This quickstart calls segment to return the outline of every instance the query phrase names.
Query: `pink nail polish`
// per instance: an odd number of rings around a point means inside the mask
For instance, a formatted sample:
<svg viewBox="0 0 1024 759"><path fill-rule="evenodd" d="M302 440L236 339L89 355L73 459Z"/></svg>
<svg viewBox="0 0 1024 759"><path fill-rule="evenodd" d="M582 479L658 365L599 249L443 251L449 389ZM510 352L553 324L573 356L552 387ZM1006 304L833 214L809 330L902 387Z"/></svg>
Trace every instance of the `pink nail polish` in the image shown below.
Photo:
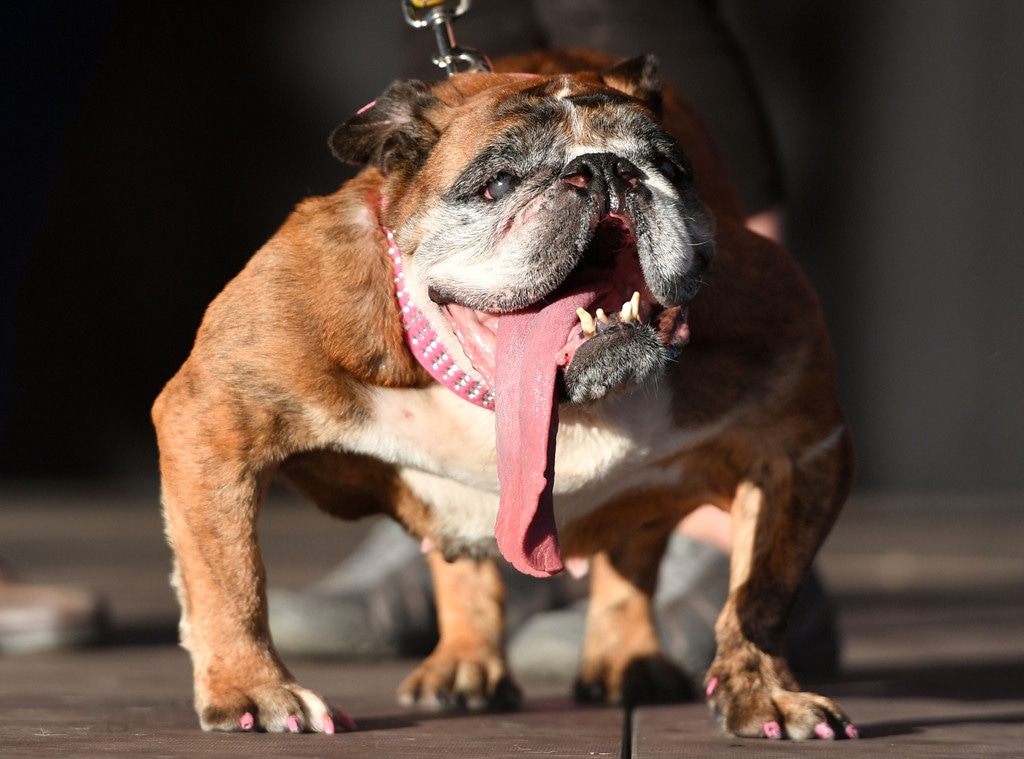
<svg viewBox="0 0 1024 759"><path fill-rule="evenodd" d="M831 727L825 722L821 722L814 729L815 734L820 738L824 740L834 740L835 734Z"/></svg>
<svg viewBox="0 0 1024 759"><path fill-rule="evenodd" d="M298 733L300 730L298 721L296 715L290 715L287 720L287 727L290 732L294 733Z"/></svg>
<svg viewBox="0 0 1024 759"><path fill-rule="evenodd" d="M853 739L858 739L860 736L859 731L854 724L848 724L845 729L845 733L848 738Z"/></svg>
<svg viewBox="0 0 1024 759"><path fill-rule="evenodd" d="M254 716L249 712L245 712L239 719L240 728L244 731L251 731L254 727Z"/></svg>
<svg viewBox="0 0 1024 759"><path fill-rule="evenodd" d="M765 722L762 728L765 737L772 740L778 740L782 738L782 732L780 724L775 721Z"/></svg>
<svg viewBox="0 0 1024 759"><path fill-rule="evenodd" d="M334 723L330 715L324 715L322 720L323 728L323 732L326 734L335 734L335 728Z"/></svg>
<svg viewBox="0 0 1024 759"><path fill-rule="evenodd" d="M719 682L717 677L710 680L706 688L706 695L709 699L711 697L717 688Z"/></svg>

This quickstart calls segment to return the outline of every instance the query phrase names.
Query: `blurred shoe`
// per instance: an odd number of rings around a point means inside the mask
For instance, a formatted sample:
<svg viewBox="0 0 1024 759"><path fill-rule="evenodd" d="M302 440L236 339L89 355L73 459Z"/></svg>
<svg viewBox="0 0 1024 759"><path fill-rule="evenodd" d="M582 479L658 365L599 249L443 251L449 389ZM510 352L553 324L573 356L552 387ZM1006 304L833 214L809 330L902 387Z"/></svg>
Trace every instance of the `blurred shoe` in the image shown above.
<svg viewBox="0 0 1024 759"><path fill-rule="evenodd" d="M106 604L95 594L77 586L26 583L15 580L10 573L0 569L0 653L7 654L40 652L79 647L97 642L106 628Z"/></svg>
<svg viewBox="0 0 1024 759"><path fill-rule="evenodd" d="M437 635L436 615L428 567L415 540L392 520L382 520L373 527L360 545L330 573L315 584L301 591L273 589L267 593L271 634L280 653L307 656L333 656L349 658L371 658L420 655L429 652Z"/></svg>

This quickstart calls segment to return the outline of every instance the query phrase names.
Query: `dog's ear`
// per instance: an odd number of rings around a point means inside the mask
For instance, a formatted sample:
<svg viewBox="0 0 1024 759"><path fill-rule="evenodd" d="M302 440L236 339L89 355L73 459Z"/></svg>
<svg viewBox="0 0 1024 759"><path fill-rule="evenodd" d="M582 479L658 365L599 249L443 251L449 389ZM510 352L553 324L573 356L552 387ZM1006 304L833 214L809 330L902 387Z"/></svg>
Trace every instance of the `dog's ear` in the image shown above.
<svg viewBox="0 0 1024 759"><path fill-rule="evenodd" d="M438 130L425 116L426 110L440 103L432 92L432 84L415 80L400 80L391 84L377 100L362 109L332 133L329 144L334 155L341 161L355 164L376 166L386 174L390 173L397 167L415 167L420 165L438 138Z"/></svg>
<svg viewBox="0 0 1024 759"><path fill-rule="evenodd" d="M662 90L659 72L659 60L652 54L646 54L622 62L602 72L602 78L606 84L643 102L660 117L662 108Z"/></svg>

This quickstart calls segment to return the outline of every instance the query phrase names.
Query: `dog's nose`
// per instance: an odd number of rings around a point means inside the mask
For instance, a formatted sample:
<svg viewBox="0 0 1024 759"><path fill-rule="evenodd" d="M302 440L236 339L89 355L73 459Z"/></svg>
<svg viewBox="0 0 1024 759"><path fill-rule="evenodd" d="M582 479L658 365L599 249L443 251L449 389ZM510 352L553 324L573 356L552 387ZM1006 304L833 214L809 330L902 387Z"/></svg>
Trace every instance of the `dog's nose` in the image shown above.
<svg viewBox="0 0 1024 759"><path fill-rule="evenodd" d="M587 153L577 157L566 165L561 176L563 182L575 188L580 194L604 198L604 213L621 211L626 193L639 185L642 179L646 178L642 171L628 160L612 153Z"/></svg>

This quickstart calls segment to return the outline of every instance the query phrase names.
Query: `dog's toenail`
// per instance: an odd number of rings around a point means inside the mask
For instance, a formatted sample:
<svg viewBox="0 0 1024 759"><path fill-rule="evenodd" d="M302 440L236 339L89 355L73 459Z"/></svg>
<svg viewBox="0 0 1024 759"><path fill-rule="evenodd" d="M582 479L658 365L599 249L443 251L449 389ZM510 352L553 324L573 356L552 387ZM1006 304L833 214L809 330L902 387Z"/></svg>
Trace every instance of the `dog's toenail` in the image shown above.
<svg viewBox="0 0 1024 759"><path fill-rule="evenodd" d="M357 729L357 725L352 719L342 712L335 712L334 718L337 724L347 731L353 731Z"/></svg>
<svg viewBox="0 0 1024 759"><path fill-rule="evenodd" d="M297 717L294 715L290 715L287 719L287 727L289 732L296 733L300 732L300 729Z"/></svg>
<svg viewBox="0 0 1024 759"><path fill-rule="evenodd" d="M832 740L835 736L833 729L825 722L820 722L814 729L815 734L820 738L824 740Z"/></svg>
<svg viewBox="0 0 1024 759"><path fill-rule="evenodd" d="M251 731L253 728L255 723L253 715L249 712L245 712L239 719L239 725L242 731Z"/></svg>
<svg viewBox="0 0 1024 759"><path fill-rule="evenodd" d="M706 690L706 695L709 699L712 696L717 688L719 682L717 677L711 679L707 685Z"/></svg>
<svg viewBox="0 0 1024 759"><path fill-rule="evenodd" d="M782 730L780 724L775 721L765 722L762 728L765 737L772 740L777 740L782 738Z"/></svg>

